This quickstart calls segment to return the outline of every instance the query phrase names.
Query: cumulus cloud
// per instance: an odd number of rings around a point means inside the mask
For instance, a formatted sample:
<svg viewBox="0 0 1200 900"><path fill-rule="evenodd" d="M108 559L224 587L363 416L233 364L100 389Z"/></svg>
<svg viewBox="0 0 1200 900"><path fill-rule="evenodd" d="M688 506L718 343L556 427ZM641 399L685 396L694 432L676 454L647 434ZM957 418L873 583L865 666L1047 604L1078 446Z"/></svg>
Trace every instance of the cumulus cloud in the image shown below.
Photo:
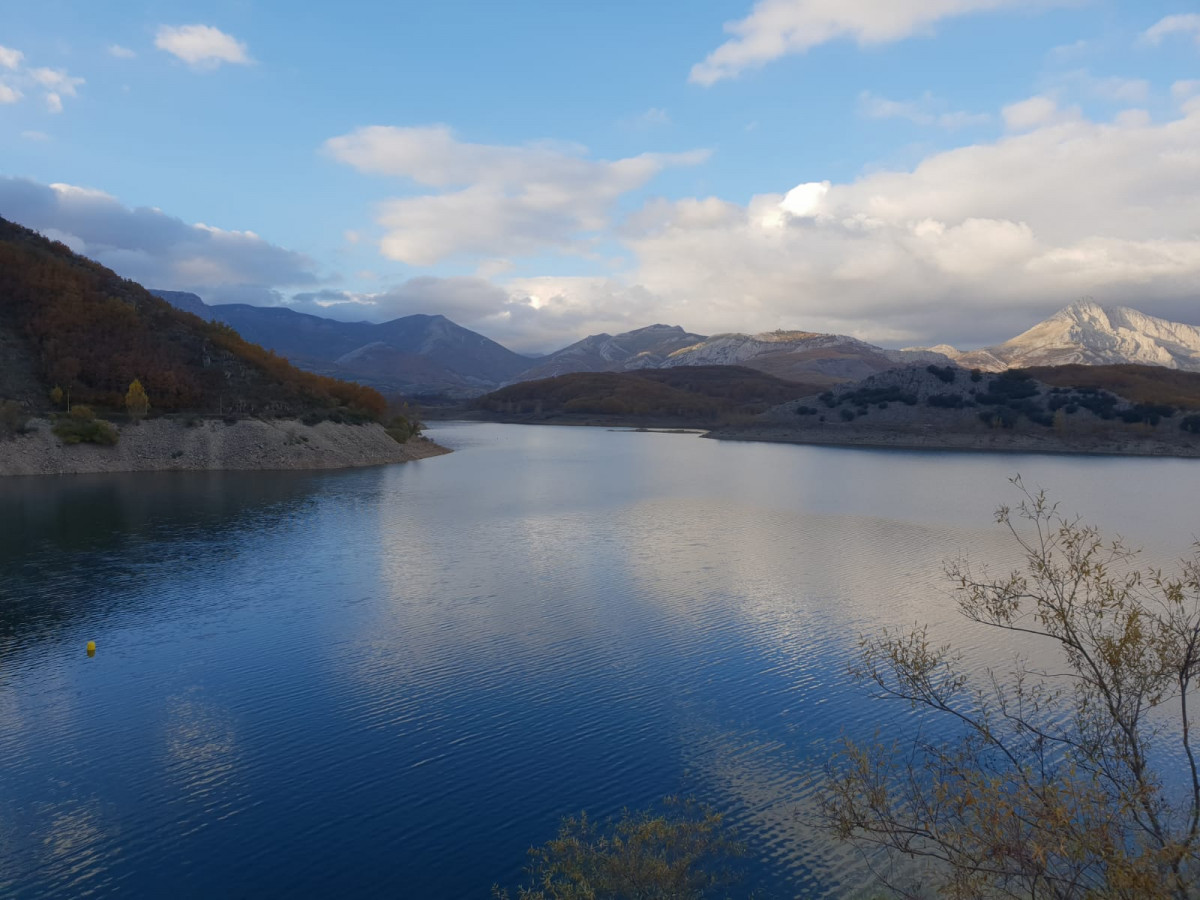
<svg viewBox="0 0 1200 900"><path fill-rule="evenodd" d="M86 83L83 78L71 76L66 70L43 67L29 67L25 65L25 57L23 52L0 45L0 100L0 104L13 104L23 99L27 90L40 93L49 113L59 113L63 110L63 97L76 98L78 87Z"/></svg>
<svg viewBox="0 0 1200 900"><path fill-rule="evenodd" d="M325 142L326 153L364 173L400 177L438 192L388 199L379 204L376 221L386 229L379 246L386 257L416 265L429 265L458 254L508 257L530 255L549 249L577 250L588 235L608 226L611 207L620 196L640 187L668 166L697 164L707 158L705 150L678 154L647 154L614 161L587 159L585 147L540 143L517 146L474 144L458 140L447 126L436 125L420 127L368 126Z"/></svg>
<svg viewBox="0 0 1200 900"><path fill-rule="evenodd" d="M999 9L1051 4L1034 0L839 0L759 0L745 19L725 24L725 29L732 37L692 68L689 81L707 86L787 55L802 53L816 46L838 39L851 39L862 45L886 43L929 32L934 24L944 19Z"/></svg>
<svg viewBox="0 0 1200 900"><path fill-rule="evenodd" d="M64 69L37 68L30 70L29 74L33 81L45 89L44 97L48 110L53 113L60 113L63 108L62 98L66 96L71 97L77 96L77 87L84 83L84 79L70 76Z"/></svg>
<svg viewBox="0 0 1200 900"><path fill-rule="evenodd" d="M0 68L15 70L19 68L24 57L23 52L0 45Z"/></svg>
<svg viewBox="0 0 1200 900"><path fill-rule="evenodd" d="M1194 35L1195 42L1200 46L1200 14L1194 13L1169 15L1161 19L1142 34L1142 42L1151 45L1158 45L1167 37L1180 34L1187 35Z"/></svg>
<svg viewBox="0 0 1200 900"><path fill-rule="evenodd" d="M647 320L667 317L696 331L788 327L853 332L867 338L930 342L947 339L976 344L1002 338L1082 294L1156 311L1194 308L1196 283L1200 283L1200 120L1199 105L1184 106L1181 117L1161 123L1130 115L1107 123L1055 116L1055 108L1019 118L1024 129L997 140L933 154L910 171L876 172L846 184L804 184L786 193L757 195L744 205L713 198L653 203L631 221L625 240L638 260L625 282L640 285L654 301L644 314Z"/></svg>
<svg viewBox="0 0 1200 900"><path fill-rule="evenodd" d="M195 291L207 300L256 302L275 295L277 287L315 285L318 281L312 260L272 244L252 232L226 230L201 224L189 225L156 209L142 208L130 209L105 192L64 184L45 185L25 179L0 177L0 209L5 217L66 243L69 247L149 287Z"/></svg>
<svg viewBox="0 0 1200 900"><path fill-rule="evenodd" d="M247 65L253 62L244 43L230 35L212 26L197 24L178 26L160 26L155 36L155 46L173 55L197 69L214 69L225 63Z"/></svg>
<svg viewBox="0 0 1200 900"><path fill-rule="evenodd" d="M107 48L107 52L113 57L121 59L131 59L136 57L136 52L129 48L116 44L112 44Z"/></svg>
<svg viewBox="0 0 1200 900"><path fill-rule="evenodd" d="M1039 95L1005 106L1002 111L1003 118L1007 128L1012 131L1023 131L1045 125L1062 115L1056 101L1048 96Z"/></svg>
<svg viewBox="0 0 1200 900"><path fill-rule="evenodd" d="M880 119L900 118L923 126L934 126L951 131L975 125L986 124L991 120L991 115L948 110L945 103L927 91L919 99L898 101L886 98L869 91L863 91L859 96L859 112L867 118Z"/></svg>

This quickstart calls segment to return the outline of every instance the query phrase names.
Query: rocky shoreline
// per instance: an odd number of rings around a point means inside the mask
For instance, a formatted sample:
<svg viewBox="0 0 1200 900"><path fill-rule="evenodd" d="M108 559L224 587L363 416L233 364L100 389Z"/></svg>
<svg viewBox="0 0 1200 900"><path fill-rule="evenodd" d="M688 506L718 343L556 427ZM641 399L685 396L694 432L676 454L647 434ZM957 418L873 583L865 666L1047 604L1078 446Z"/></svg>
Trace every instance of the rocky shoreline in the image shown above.
<svg viewBox="0 0 1200 900"><path fill-rule="evenodd" d="M827 446L969 452L1137 456L1200 458L1200 443L1182 437L1173 440L1158 436L1121 434L1061 435L998 430L965 432L935 431L918 432L832 424L826 427L790 428L785 426L757 425L727 427L708 432L705 437L720 440L787 443Z"/></svg>
<svg viewBox="0 0 1200 900"><path fill-rule="evenodd" d="M245 419L230 423L210 419L187 422L170 419L155 419L121 427L119 440L113 447L90 444L65 445L52 433L49 420L32 419L27 432L0 442L0 476L179 470L264 470L335 469L412 461L451 452L421 436L402 444L390 437L380 424L353 425L324 422L309 426L297 420Z"/></svg>

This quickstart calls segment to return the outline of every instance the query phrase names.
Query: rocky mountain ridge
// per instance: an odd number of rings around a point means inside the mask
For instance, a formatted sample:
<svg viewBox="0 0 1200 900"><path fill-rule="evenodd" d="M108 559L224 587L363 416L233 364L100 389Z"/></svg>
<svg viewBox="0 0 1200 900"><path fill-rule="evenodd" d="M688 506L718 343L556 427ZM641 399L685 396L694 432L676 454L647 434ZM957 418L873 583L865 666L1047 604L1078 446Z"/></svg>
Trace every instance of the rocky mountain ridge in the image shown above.
<svg viewBox="0 0 1200 900"><path fill-rule="evenodd" d="M671 354L706 340L705 336L686 332L682 327L656 324L614 336L604 333L587 337L545 357L532 367L520 373L514 381L526 381L580 372L614 372L663 367Z"/></svg>
<svg viewBox="0 0 1200 900"><path fill-rule="evenodd" d="M1037 366L1079 364L1089 365L1132 364L1155 365L1187 371L1200 371L1200 328L1151 316L1128 307L1100 305L1088 299L1072 304L1017 336L1001 344L966 352L944 345L928 348L952 359L960 366L990 371Z"/></svg>

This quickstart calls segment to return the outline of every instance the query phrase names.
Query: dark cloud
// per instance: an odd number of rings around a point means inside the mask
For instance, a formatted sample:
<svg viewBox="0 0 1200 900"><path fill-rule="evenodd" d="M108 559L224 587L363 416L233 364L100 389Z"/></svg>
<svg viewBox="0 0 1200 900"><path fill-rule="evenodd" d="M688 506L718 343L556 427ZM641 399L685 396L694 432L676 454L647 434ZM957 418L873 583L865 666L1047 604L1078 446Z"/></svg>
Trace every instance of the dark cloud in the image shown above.
<svg viewBox="0 0 1200 900"><path fill-rule="evenodd" d="M149 287L196 292L210 302L263 302L268 296L278 300L275 287L317 285L316 264L306 256L279 247L250 232L228 231L201 225L190 225L155 208L128 208L106 193L65 185L45 185L27 179L0 177L0 215L65 243L75 250Z"/></svg>

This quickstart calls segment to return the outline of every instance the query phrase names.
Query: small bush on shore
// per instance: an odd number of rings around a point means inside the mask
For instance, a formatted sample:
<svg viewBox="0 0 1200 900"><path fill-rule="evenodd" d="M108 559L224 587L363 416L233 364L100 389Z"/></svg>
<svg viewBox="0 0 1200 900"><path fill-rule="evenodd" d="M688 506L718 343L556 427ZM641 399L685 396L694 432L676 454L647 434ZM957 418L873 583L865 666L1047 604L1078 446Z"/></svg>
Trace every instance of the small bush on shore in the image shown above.
<svg viewBox="0 0 1200 900"><path fill-rule="evenodd" d="M27 425L29 416L24 407L20 402L13 400L0 401L0 439L24 433L28 430Z"/></svg>
<svg viewBox="0 0 1200 900"><path fill-rule="evenodd" d="M94 411L86 405L75 405L67 415L58 417L52 427L52 431L64 444L93 443L105 446L116 445L119 436L117 431L110 423L96 418Z"/></svg>
<svg viewBox="0 0 1200 900"><path fill-rule="evenodd" d="M412 438L420 435L422 424L402 415L396 415L387 421L384 425L386 433L399 443L404 443Z"/></svg>

